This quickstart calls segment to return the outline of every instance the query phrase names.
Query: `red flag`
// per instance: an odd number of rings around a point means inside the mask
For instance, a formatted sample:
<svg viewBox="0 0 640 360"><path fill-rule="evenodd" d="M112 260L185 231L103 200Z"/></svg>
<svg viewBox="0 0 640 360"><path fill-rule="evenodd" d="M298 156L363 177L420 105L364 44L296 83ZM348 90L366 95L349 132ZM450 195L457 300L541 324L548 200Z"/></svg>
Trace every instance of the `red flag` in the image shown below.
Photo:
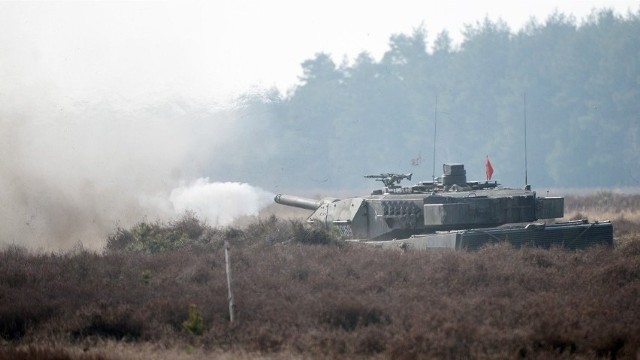
<svg viewBox="0 0 640 360"><path fill-rule="evenodd" d="M491 180L494 170L490 161L487 154L486 159L486 180Z"/></svg>

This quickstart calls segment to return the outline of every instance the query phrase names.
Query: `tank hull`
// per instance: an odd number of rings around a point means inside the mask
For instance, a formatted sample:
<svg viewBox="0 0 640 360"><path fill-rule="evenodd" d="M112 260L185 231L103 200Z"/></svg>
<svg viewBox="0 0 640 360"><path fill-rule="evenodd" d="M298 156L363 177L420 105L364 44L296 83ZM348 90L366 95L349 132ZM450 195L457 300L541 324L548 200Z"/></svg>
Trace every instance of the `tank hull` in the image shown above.
<svg viewBox="0 0 640 360"><path fill-rule="evenodd" d="M384 241L358 241L365 244L385 248L403 250L477 250L484 246L499 243L508 243L517 248L526 247L539 247L543 248L560 247L573 250L582 249L593 246L613 247L613 227L609 221L597 222L589 222L585 220L552 224L532 224L500 228L459 230L455 231L439 232L433 234L415 235L405 239Z"/></svg>

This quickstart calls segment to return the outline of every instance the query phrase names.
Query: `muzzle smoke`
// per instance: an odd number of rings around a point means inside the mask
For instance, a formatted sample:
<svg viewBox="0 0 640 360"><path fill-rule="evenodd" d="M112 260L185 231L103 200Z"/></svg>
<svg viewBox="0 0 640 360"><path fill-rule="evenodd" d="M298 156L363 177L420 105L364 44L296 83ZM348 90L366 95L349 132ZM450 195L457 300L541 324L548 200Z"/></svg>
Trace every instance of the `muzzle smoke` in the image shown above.
<svg viewBox="0 0 640 360"><path fill-rule="evenodd" d="M207 224L215 226L223 226L242 216L257 216L260 209L271 203L274 195L261 189L245 183L229 182L217 182L211 183L208 178L201 178L187 186L181 186L171 191L170 198L175 213L183 213L187 211L193 211L201 218L207 221Z"/></svg>

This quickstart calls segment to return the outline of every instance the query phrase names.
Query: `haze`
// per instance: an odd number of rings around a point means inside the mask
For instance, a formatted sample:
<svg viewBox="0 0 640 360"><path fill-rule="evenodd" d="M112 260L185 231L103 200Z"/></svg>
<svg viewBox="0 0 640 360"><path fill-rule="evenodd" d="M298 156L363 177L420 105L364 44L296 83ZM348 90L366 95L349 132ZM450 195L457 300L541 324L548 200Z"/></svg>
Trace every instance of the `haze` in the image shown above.
<svg viewBox="0 0 640 360"><path fill-rule="evenodd" d="M421 26L433 37L445 29L458 42L465 25L487 18L504 20L515 31L533 17L543 20L555 10L581 19L595 8L611 8L620 13L638 10L638 1L522 2L435 2L327 1L218 1L214 2L1 2L0 7L0 144L0 243L47 248L67 247L79 242L99 249L109 231L146 219L169 219L190 208L189 199L194 199L193 207L200 207L201 199L184 184L196 185L212 203L242 194L237 203L250 199L245 209L234 209L234 215L252 215L270 197L269 193L216 172L216 160L234 161L228 142L252 140L238 137L247 130L238 128L233 109L240 94L265 92L274 87L284 94L293 90L302 72L299 64L320 52L329 53L336 63L350 62L364 50L377 59L387 48L391 34L408 33ZM226 225L230 220L211 209L203 209L202 216L215 225Z"/></svg>
<svg viewBox="0 0 640 360"><path fill-rule="evenodd" d="M4 91L14 92L28 85L37 84L39 88L53 87L69 100L115 95L138 101L147 101L169 92L184 97L228 102L241 93L249 90L275 86L284 92L295 84L301 72L300 63L321 51L331 54L336 62L352 59L360 52L366 51L378 58L386 48L391 34L409 32L422 24L432 36L447 29L455 41L459 41L465 24L472 24L487 17L493 20L502 19L515 31L533 17L543 20L555 11L573 15L578 19L585 17L595 8L611 8L622 14L639 9L639 1L534 1L516 2L494 1L449 1L445 2L413 1L347 1L272 1L242 0L206 2L12 2L0 4L0 44L2 48L2 86Z"/></svg>

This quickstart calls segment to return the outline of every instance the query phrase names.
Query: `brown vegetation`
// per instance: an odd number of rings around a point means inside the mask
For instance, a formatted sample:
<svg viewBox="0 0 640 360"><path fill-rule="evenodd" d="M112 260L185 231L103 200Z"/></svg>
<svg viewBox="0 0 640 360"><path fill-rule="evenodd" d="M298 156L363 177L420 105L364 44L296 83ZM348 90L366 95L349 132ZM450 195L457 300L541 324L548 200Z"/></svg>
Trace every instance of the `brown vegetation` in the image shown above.
<svg viewBox="0 0 640 360"><path fill-rule="evenodd" d="M324 230L304 227L300 222L270 218L241 229L211 229L190 215L180 220L169 224L141 224L129 230L119 229L109 239L104 255L78 249L68 253L34 253L15 247L0 251L0 359L102 359L160 357L204 358L210 355L235 358L266 357L306 358L371 357L402 359L427 358L636 358L640 353L640 240L636 235L640 225L632 220L614 221L618 236L626 238L613 249L599 248L572 252L559 249L513 249L504 245L487 247L477 252L397 252L340 243ZM237 321L229 323L223 244L225 239L231 242Z"/></svg>
<svg viewBox="0 0 640 360"><path fill-rule="evenodd" d="M574 218L576 214L580 214L591 217L595 219L609 219L624 218L638 222L640 221L640 194L621 194L608 191L602 191L590 196L565 196L565 212Z"/></svg>
<svg viewBox="0 0 640 360"><path fill-rule="evenodd" d="M611 220L614 225L614 236L618 245L624 244L628 242L640 239L640 194L620 194L607 191L602 191L590 196L569 196L565 197L565 217L571 219L578 219L587 218L591 220Z"/></svg>

